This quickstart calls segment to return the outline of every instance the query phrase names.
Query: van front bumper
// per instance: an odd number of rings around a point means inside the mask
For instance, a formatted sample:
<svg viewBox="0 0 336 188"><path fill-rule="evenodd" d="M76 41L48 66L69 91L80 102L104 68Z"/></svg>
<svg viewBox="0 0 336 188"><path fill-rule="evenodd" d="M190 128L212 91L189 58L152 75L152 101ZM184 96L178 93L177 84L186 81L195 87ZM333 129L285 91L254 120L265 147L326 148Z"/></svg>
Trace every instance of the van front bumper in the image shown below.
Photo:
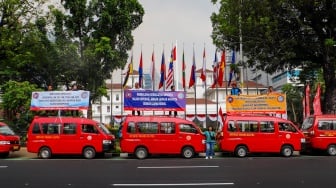
<svg viewBox="0 0 336 188"><path fill-rule="evenodd" d="M114 150L115 148L115 143L112 139L110 142L106 142L104 143L103 141L103 152L110 152Z"/></svg>

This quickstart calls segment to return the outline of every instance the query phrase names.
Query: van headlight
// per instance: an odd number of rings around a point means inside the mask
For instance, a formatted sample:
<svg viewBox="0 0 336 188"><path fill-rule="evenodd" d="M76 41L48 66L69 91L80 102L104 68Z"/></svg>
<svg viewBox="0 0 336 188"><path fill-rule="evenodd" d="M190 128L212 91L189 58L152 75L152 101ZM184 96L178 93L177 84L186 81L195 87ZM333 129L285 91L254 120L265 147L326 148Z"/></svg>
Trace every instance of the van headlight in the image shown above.
<svg viewBox="0 0 336 188"><path fill-rule="evenodd" d="M10 141L0 141L0 145L10 145Z"/></svg>
<svg viewBox="0 0 336 188"><path fill-rule="evenodd" d="M103 144L112 144L112 141L110 140L103 140Z"/></svg>
<svg viewBox="0 0 336 188"><path fill-rule="evenodd" d="M305 143L306 142L305 138L301 138L301 143Z"/></svg>

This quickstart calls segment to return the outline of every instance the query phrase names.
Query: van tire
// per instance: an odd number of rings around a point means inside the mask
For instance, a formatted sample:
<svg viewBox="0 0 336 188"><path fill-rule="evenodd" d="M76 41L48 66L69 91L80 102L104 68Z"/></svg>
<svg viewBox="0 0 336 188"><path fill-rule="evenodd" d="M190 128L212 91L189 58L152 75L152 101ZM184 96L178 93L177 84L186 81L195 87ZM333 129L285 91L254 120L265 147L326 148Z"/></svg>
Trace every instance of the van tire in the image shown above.
<svg viewBox="0 0 336 188"><path fill-rule="evenodd" d="M235 155L238 157L242 158L247 156L248 152L248 150L246 146L238 146L235 150Z"/></svg>
<svg viewBox="0 0 336 188"><path fill-rule="evenodd" d="M331 144L333 145L329 145L327 149L327 153L331 156L335 156L336 154L336 145Z"/></svg>
<svg viewBox="0 0 336 188"><path fill-rule="evenodd" d="M182 151L182 155L183 157L188 159L193 158L193 157L195 153L193 148L191 147L184 147Z"/></svg>
<svg viewBox="0 0 336 188"><path fill-rule="evenodd" d="M0 158L7 158L9 156L9 152L3 152L5 153L0 153Z"/></svg>
<svg viewBox="0 0 336 188"><path fill-rule="evenodd" d="M42 147L39 151L38 156L43 159L47 159L51 158L52 152L51 154L51 150L47 147Z"/></svg>
<svg viewBox="0 0 336 188"><path fill-rule="evenodd" d="M136 158L140 159L144 159L147 158L148 154L148 153L147 149L143 147L140 147L135 150L135 154Z"/></svg>
<svg viewBox="0 0 336 188"><path fill-rule="evenodd" d="M95 157L96 153L95 149L92 147L86 147L85 149L84 147L83 154L84 158L89 159L93 159Z"/></svg>
<svg viewBox="0 0 336 188"><path fill-rule="evenodd" d="M286 146L282 146L281 150L281 154L285 157L289 157L293 155L293 147L292 147L288 145L284 145Z"/></svg>

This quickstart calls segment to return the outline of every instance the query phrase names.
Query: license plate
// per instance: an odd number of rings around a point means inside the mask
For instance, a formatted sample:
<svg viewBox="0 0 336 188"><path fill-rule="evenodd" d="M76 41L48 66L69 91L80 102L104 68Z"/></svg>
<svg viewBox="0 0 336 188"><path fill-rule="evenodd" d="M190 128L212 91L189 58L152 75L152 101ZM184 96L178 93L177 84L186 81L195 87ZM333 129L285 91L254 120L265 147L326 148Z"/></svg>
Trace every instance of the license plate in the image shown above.
<svg viewBox="0 0 336 188"><path fill-rule="evenodd" d="M19 146L13 146L13 150L18 150L19 148Z"/></svg>

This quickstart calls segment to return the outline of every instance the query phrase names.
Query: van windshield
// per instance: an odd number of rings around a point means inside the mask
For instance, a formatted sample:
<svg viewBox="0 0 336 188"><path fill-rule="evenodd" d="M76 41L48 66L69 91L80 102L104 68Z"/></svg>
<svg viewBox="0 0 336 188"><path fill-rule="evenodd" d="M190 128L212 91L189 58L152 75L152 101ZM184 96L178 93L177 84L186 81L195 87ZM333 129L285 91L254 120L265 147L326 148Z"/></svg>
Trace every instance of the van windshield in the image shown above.
<svg viewBox="0 0 336 188"><path fill-rule="evenodd" d="M301 129L303 130L307 130L311 128L313 124L313 119L314 121L313 117L308 117L310 118L307 118L303 121Z"/></svg>
<svg viewBox="0 0 336 188"><path fill-rule="evenodd" d="M101 123L99 123L98 126L100 130L107 134L111 134L111 133L105 125Z"/></svg>
<svg viewBox="0 0 336 188"><path fill-rule="evenodd" d="M15 135L15 133L6 125L4 126L0 126L0 134L3 135Z"/></svg>

